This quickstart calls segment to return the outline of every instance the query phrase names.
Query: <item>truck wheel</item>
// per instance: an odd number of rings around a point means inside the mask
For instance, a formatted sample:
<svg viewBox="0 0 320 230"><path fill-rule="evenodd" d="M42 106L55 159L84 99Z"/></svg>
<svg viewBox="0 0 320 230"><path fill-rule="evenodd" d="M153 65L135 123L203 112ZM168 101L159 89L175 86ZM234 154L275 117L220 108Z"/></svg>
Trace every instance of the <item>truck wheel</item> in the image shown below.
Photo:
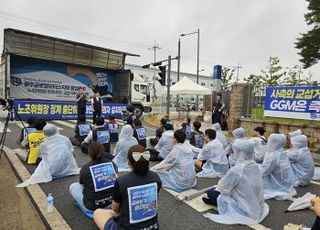
<svg viewBox="0 0 320 230"><path fill-rule="evenodd" d="M135 114L137 118L140 118L142 116L143 112L143 110L141 106L135 106L134 111Z"/></svg>

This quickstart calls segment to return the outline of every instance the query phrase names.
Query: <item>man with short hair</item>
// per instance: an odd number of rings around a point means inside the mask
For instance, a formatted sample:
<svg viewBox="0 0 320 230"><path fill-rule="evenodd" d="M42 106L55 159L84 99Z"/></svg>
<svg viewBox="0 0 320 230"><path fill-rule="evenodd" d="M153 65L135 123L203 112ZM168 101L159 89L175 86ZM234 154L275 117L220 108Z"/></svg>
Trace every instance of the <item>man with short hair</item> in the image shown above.
<svg viewBox="0 0 320 230"><path fill-rule="evenodd" d="M136 115L134 113L134 107L132 105L128 105L126 108L126 124L128 124L132 126L133 128L133 122L136 118Z"/></svg>
<svg viewBox="0 0 320 230"><path fill-rule="evenodd" d="M78 94L76 95L77 109L78 115L78 119L79 121L79 116L83 115L85 116L86 111L86 107L87 99L85 94L83 88L80 88Z"/></svg>
<svg viewBox="0 0 320 230"><path fill-rule="evenodd" d="M100 98L100 93L98 92L96 92L91 101L93 113L93 124L96 124L96 119L97 117L101 117L102 109L103 105L103 101L101 97Z"/></svg>

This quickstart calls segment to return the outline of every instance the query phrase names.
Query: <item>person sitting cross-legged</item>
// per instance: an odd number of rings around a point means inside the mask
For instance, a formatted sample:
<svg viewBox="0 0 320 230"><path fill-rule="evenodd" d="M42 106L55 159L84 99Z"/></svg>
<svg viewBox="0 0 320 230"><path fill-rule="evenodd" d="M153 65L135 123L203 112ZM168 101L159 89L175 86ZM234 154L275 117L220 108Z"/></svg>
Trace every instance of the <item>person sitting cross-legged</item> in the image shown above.
<svg viewBox="0 0 320 230"><path fill-rule="evenodd" d="M78 123L76 124L75 131L75 136L70 138L71 143L76 146L81 146L81 144L85 139L88 135L90 131L92 128L90 124L86 122L86 118L85 115L81 114L79 115L78 116Z"/></svg>
<svg viewBox="0 0 320 230"><path fill-rule="evenodd" d="M258 164L253 159L253 151L254 143L249 140L235 140L232 146L236 160L235 166L230 169L223 178L220 179L216 188L207 192L208 198L202 197L203 201L208 204L217 205L218 207L219 214L217 215L209 213L203 215L213 221L224 224L243 224L247 225L260 223L269 213L269 206L264 202L263 181L262 176L259 170Z"/></svg>

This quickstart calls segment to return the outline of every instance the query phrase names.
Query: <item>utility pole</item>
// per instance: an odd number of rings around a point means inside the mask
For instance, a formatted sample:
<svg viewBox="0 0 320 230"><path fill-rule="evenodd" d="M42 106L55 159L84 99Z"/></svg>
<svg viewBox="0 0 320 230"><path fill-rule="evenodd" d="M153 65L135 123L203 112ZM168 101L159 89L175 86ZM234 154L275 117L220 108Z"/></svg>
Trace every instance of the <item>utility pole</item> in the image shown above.
<svg viewBox="0 0 320 230"><path fill-rule="evenodd" d="M302 71L301 70L301 66L299 66L298 80L298 85L300 85L301 79L301 75Z"/></svg>
<svg viewBox="0 0 320 230"><path fill-rule="evenodd" d="M168 56L168 67L167 82L167 98L166 109L166 113L169 117L170 101L170 89L171 75L170 77L171 73L171 56Z"/></svg>
<svg viewBox="0 0 320 230"><path fill-rule="evenodd" d="M197 32L198 37L197 38L197 84L199 84L199 57L200 49L199 51L200 47L200 29L198 29ZM196 97L197 107L196 105L197 109L198 111L199 103L199 98L198 93Z"/></svg>
<svg viewBox="0 0 320 230"><path fill-rule="evenodd" d="M242 69L242 66L240 66L239 62L236 68L237 68L236 82L238 83L239 81L239 72L241 67Z"/></svg>
<svg viewBox="0 0 320 230"><path fill-rule="evenodd" d="M178 44L178 58L177 62L178 60L177 67L177 83L180 79L180 65L181 53L180 55L181 49L181 41L179 37ZM176 109L178 112L179 102L179 95L177 95L176 98L177 99L176 102Z"/></svg>
<svg viewBox="0 0 320 230"><path fill-rule="evenodd" d="M154 70L153 77L153 102L155 101L156 95L155 80L156 82L156 67L154 67L153 70ZM156 42L155 40L154 43L153 47L149 48L150 51L152 48L154 55L154 63L156 62L156 58L157 50L160 50L161 48Z"/></svg>

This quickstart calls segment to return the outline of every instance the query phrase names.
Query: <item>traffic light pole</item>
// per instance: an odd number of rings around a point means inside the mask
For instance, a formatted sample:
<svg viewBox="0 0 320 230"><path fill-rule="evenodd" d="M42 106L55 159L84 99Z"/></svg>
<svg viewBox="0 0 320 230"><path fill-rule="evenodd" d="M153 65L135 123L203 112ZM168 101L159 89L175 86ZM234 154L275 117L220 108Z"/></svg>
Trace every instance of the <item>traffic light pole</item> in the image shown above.
<svg viewBox="0 0 320 230"><path fill-rule="evenodd" d="M167 93L166 108L166 113L169 117L170 107L170 88L171 76L170 78L171 72L171 56L168 56L168 68L167 83Z"/></svg>

